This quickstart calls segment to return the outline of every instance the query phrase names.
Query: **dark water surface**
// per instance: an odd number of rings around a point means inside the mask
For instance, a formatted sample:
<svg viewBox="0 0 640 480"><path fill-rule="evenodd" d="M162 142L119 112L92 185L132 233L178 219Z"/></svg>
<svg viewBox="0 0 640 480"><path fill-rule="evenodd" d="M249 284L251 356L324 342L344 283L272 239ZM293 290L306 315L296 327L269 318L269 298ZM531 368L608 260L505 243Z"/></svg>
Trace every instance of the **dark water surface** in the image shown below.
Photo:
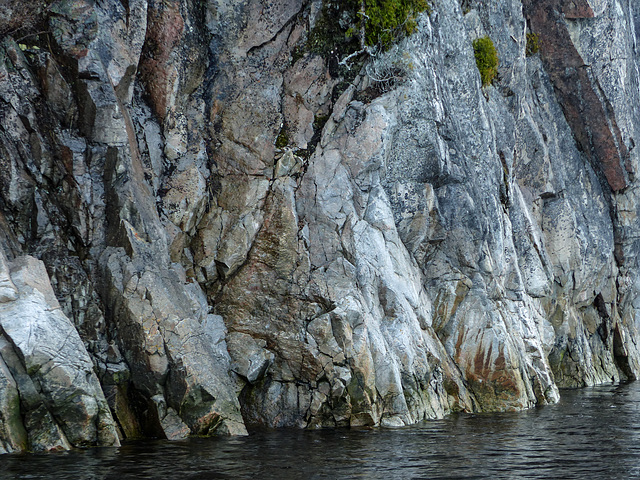
<svg viewBox="0 0 640 480"><path fill-rule="evenodd" d="M631 384L564 391L560 404L518 413L470 415L457 415L407 428L395 429L301 431L297 430L259 432L243 438L192 439L180 442L157 441L129 443L118 449L108 448L43 455L0 455L0 478L15 479L183 479L371 479L506 478L583 479L640 478L640 381Z"/></svg>

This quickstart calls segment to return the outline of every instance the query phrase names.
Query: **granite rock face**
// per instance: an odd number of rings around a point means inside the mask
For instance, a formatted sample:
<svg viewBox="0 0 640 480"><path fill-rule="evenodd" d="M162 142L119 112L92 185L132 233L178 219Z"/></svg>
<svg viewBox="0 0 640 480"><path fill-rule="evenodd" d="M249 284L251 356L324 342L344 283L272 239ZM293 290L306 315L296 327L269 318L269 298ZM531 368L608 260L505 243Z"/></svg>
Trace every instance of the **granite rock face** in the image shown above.
<svg viewBox="0 0 640 480"><path fill-rule="evenodd" d="M341 63L349 53L328 28L348 21L334 0L179 0L60 0L28 7L12 0L0 8L0 248L0 453L117 444L119 439L148 436L176 439L189 435L244 434L247 426L400 426L458 411L516 410L558 401L560 388L636 379L640 370L640 243L637 139L640 132L639 7L619 0L465 2L434 0L430 12L417 17L417 32L376 55ZM471 41L490 36L501 59L494 84L482 88ZM527 57L527 38L536 33L540 51Z"/></svg>
<svg viewBox="0 0 640 480"><path fill-rule="evenodd" d="M89 356L75 327L62 311L52 289L43 262L29 256L16 258L10 265L11 280L15 286L16 298L0 303L0 347L3 390L2 394L3 412L3 450L10 452L28 448L35 451L61 449L72 446L119 445L116 426Z"/></svg>

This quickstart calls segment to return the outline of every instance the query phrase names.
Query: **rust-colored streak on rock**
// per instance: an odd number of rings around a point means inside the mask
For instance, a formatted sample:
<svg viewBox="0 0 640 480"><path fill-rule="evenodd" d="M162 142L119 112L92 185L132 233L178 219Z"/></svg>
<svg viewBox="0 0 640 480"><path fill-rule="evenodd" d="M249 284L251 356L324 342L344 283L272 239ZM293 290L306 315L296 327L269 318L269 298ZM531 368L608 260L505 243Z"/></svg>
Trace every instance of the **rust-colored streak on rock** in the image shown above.
<svg viewBox="0 0 640 480"><path fill-rule="evenodd" d="M629 184L625 170L628 153L613 115L608 113L610 109L600 98L596 92L598 86L594 84L589 76L588 68L573 44L563 14L567 18L593 18L593 12L584 0L565 1L559 0L524 0L525 10L530 26L539 36L541 57L545 68L554 85L559 102L563 109L566 119L572 130L579 147L585 152L594 167L599 168L605 177L610 188L614 191L622 190ZM571 16L566 11L572 11Z"/></svg>
<svg viewBox="0 0 640 480"><path fill-rule="evenodd" d="M479 378L487 378L489 372L485 371L485 353L483 349L479 348L476 352L474 359L473 366L474 368L473 373ZM490 359L490 355L486 357Z"/></svg>
<svg viewBox="0 0 640 480"><path fill-rule="evenodd" d="M184 20L180 12L179 3L160 2L156 1L149 4L147 32L140 67L140 74L147 91L152 107L159 118L163 119L167 112L168 98L171 93L177 74L172 66L172 52L179 46L184 30Z"/></svg>
<svg viewBox="0 0 640 480"><path fill-rule="evenodd" d="M591 7L586 0L564 0L561 6L562 12L566 18L570 19L589 18L594 18L594 13Z"/></svg>

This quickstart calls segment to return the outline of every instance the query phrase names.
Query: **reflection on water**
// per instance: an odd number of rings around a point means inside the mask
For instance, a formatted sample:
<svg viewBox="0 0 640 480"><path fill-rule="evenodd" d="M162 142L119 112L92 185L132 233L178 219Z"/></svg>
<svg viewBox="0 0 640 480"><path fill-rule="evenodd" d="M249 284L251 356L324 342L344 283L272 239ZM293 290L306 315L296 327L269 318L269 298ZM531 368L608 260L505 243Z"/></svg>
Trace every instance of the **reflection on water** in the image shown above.
<svg viewBox="0 0 640 480"><path fill-rule="evenodd" d="M46 455L0 455L0 478L17 479L175 479L351 479L526 478L640 478L640 382L632 384L562 392L562 401L557 405L518 413L471 415L455 415L445 419L402 429L338 430L305 431L295 430L257 432L242 438L191 439L183 442L158 441L129 443L119 449L107 448Z"/></svg>

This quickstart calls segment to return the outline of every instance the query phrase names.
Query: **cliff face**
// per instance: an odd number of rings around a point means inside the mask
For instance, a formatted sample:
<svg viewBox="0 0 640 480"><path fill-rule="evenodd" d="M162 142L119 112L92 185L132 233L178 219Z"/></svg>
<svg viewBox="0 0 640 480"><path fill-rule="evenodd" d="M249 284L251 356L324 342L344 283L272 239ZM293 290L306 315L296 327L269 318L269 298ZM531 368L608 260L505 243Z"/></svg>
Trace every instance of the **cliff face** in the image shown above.
<svg viewBox="0 0 640 480"><path fill-rule="evenodd" d="M0 451L45 450L74 446L118 444L119 439L144 435L178 438L191 434L244 434L248 425L289 426L405 425L457 411L515 410L558 401L558 388L635 379L640 369L638 303L640 299L640 231L636 141L640 127L639 46L640 8L621 0L464 2L435 0L413 34L374 58L358 59L349 67L331 26L346 22L336 2L317 0L128 0L59 0L50 5L12 1L0 9L0 186ZM471 41L484 35L493 39L501 62L493 85L482 89ZM540 52L526 56L527 32L538 34Z"/></svg>

